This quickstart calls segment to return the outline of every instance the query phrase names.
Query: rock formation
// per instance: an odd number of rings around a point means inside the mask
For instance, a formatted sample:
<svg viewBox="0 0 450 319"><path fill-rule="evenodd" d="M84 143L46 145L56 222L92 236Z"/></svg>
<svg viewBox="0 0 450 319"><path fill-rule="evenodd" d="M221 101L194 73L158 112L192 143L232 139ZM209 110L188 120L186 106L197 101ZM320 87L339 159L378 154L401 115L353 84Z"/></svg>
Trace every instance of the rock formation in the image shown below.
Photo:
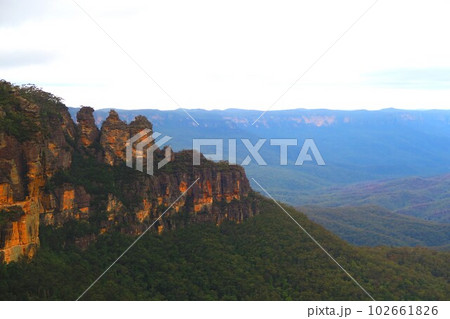
<svg viewBox="0 0 450 319"><path fill-rule="evenodd" d="M81 146L87 148L91 146L96 142L98 142L99 134L100 133L95 123L94 117L93 115L94 109L90 107L82 107L77 114L78 129L79 133L79 141Z"/></svg>
<svg viewBox="0 0 450 319"><path fill-rule="evenodd" d="M129 129L126 123L120 119L116 111L111 110L109 115L103 123L101 130L100 144L104 152L104 161L109 165L116 165L125 162L125 153L126 143L130 136Z"/></svg>
<svg viewBox="0 0 450 319"><path fill-rule="evenodd" d="M226 220L240 222L258 212L248 180L242 167L210 162L203 157L201 166L192 166L192 151L173 153L169 147L155 152L155 161L159 161L168 153L172 161L151 176L125 166L127 139L145 129L150 133L137 140L136 144L149 136L153 130L152 125L145 117L138 116L129 124L121 120L116 112L112 110L99 131L95 124L91 107L82 107L77 116L77 126L71 119L66 107L55 96L34 88L15 88L4 80L0 85L0 169L0 260L7 262L18 260L21 256L32 257L39 245L39 225L62 226L69 221L87 222L98 214L99 226L98 232L82 237L73 238L74 243L83 248L103 232L118 231L130 234L140 234L164 212L168 210L163 219L156 223L155 228L158 232L179 227L191 222L211 222L219 224ZM145 151L138 155L134 149L133 156L145 156Z"/></svg>
<svg viewBox="0 0 450 319"><path fill-rule="evenodd" d="M67 112L67 108L57 100L52 107L38 105L33 99L25 99L19 92L10 89L9 83L0 82L0 94L2 98L0 122L0 257L6 261L17 260L21 255L32 256L39 243L39 216L44 211L42 203L46 181L57 171L69 168L71 164L73 148L66 142L66 138L74 138L76 133L75 125ZM38 94L33 87L27 90L22 94ZM44 98L53 98L49 95Z"/></svg>

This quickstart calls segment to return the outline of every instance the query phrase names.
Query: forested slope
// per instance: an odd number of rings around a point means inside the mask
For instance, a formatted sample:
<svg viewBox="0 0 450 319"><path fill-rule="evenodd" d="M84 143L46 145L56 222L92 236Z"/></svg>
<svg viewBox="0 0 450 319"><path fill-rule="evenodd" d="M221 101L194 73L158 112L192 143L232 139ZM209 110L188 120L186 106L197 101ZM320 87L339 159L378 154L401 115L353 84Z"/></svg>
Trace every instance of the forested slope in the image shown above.
<svg viewBox="0 0 450 319"><path fill-rule="evenodd" d="M365 300L369 299L298 227L281 209L266 199L259 198L261 214L239 224L227 222L219 226L212 224L193 224L177 230L161 234L147 233L82 299L89 300L335 300ZM23 261L0 266L0 299L53 300L74 300L102 273L131 242L134 238L117 233L103 235L83 252L69 242L74 232L83 232L83 228L75 222L57 230L47 227L42 228L42 246L37 255L31 262ZM359 248L346 243L291 208L287 208L293 215L360 283L376 300L448 300L450 296L449 270L450 254L419 248Z"/></svg>

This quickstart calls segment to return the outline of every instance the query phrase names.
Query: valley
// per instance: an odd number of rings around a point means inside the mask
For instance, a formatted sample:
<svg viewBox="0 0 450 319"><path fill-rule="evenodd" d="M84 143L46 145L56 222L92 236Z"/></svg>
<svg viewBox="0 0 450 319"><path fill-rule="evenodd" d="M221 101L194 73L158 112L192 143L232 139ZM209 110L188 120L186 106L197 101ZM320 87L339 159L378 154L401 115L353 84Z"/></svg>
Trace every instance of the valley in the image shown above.
<svg viewBox="0 0 450 319"><path fill-rule="evenodd" d="M353 183L381 178L398 178L422 170L424 175L443 173L447 168L448 151L438 148L447 142L446 129L425 149L411 142L401 149L397 144L405 137L380 133L380 139L370 137L379 122L371 118L361 123L361 115L356 112L356 126L371 127L370 134L356 134L344 152L337 152L345 143L342 137L357 129L346 126L348 117L311 116L292 119L288 126L283 120L274 121L276 129L264 122L251 133L253 138L286 137L293 132L302 132L296 137L314 138L328 165L319 167L311 163L300 166L276 167L279 158L269 148L260 151L270 164L264 167L231 165L223 161L215 162L201 156L201 165L193 165L193 154L186 142L195 137L249 138L252 128L233 117L224 123L212 113L198 110L199 120L209 120L202 129L185 123L178 111L164 113L166 120L153 110L143 115L111 110L100 120L100 112L88 107L68 109L59 98L34 86L17 86L2 80L0 88L0 298L4 300L117 300L372 300L448 300L450 252L446 252L449 230L445 217L437 219L430 209L420 216L402 214L402 209L434 199L445 207L445 178L419 179L398 184L394 180L379 186L356 187L353 192L347 190ZM152 176L126 165L128 139L144 129L151 132L160 131L173 136L173 148L156 149L154 162L147 162L146 154L133 149L132 156L142 156L144 165L155 165ZM298 209L282 204L296 222L292 221L274 202L260 194L260 189L249 182L253 176L278 199L304 204ZM416 134L418 140L431 138L430 122L404 124L410 132L423 124L428 130ZM388 127L395 127L403 116L390 109L381 117ZM439 116L433 135L446 125L447 117L431 113L430 117ZM389 209L377 206L401 196L405 199ZM347 269L368 292L361 290L336 263ZM156 163L168 156L170 162L159 170ZM340 135L331 130L338 122L343 126ZM369 140L380 144L385 137L383 146L366 145ZM295 224L303 226L316 242ZM387 154L386 164L377 164ZM424 152L434 152L432 157L426 157ZM97 277L110 266L103 278ZM385 148L398 151L392 155ZM317 242L331 255L326 255ZM305 206L319 203L321 207Z"/></svg>

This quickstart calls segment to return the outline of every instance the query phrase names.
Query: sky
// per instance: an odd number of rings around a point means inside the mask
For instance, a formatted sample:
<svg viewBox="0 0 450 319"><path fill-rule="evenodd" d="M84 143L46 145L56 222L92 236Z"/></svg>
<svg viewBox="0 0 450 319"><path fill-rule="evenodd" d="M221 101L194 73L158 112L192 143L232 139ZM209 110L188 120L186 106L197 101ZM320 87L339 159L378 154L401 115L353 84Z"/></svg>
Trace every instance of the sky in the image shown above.
<svg viewBox="0 0 450 319"><path fill-rule="evenodd" d="M405 109L450 109L450 41L448 41L450 2L435 0L425 1L403 0L311 1L249 1L245 0L139 1L51 0L35 1L0 0L0 77L16 84L32 83L63 98L67 106L89 105L95 108L158 109L196 108L211 109L241 108L264 110L275 110L299 108L364 109L400 108Z"/></svg>

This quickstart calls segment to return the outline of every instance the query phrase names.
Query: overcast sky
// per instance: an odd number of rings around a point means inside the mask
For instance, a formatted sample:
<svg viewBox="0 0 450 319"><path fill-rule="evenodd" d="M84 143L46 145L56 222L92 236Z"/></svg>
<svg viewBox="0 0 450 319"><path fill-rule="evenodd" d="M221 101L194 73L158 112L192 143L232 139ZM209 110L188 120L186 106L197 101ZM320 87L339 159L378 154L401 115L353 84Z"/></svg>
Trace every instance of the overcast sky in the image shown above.
<svg viewBox="0 0 450 319"><path fill-rule="evenodd" d="M77 0L78 4L114 39L115 43L71 0L39 1L0 0L0 77L16 84L33 83L63 98L68 106L90 105L94 107L178 109L175 99L182 108L224 109L229 108L267 109L308 69L307 73L271 109L308 108L352 109L377 109L390 107L412 109L450 108L450 1L379 0L344 36L339 38L374 2L365 0L347 1L262 1L213 1L161 1L93 1ZM167 92L168 96L131 60L130 56ZM119 49L118 44L124 49L129 57Z"/></svg>

